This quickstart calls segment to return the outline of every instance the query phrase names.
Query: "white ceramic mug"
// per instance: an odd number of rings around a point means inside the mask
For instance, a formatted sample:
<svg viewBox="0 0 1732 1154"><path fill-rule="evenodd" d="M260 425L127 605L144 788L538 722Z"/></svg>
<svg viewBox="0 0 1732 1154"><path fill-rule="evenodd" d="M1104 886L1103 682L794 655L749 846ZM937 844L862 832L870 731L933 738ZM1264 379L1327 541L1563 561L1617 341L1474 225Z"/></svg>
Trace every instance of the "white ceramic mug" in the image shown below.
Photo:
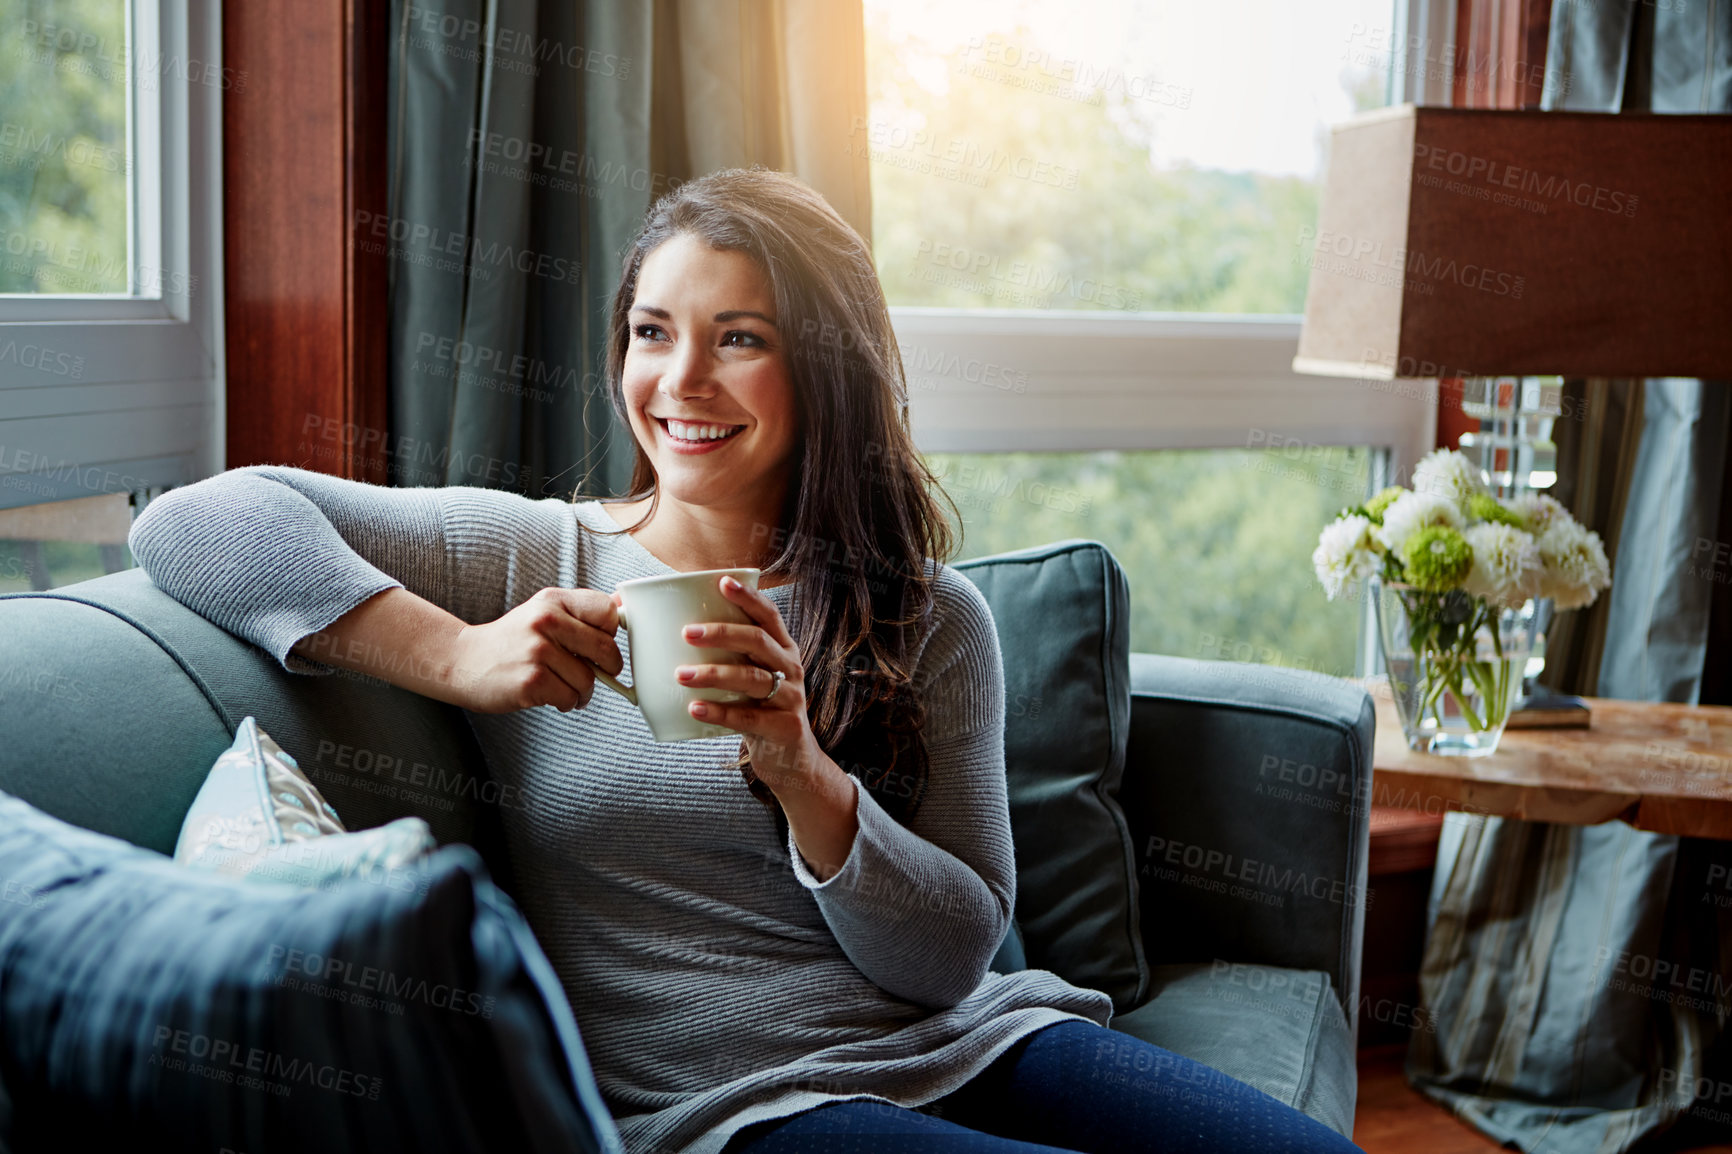
<svg viewBox="0 0 1732 1154"><path fill-rule="evenodd" d="M620 626L627 631L627 643L634 684L629 686L596 668L596 679L639 708L657 743L736 735L738 731L693 719L687 706L697 700L734 704L752 699L750 694L708 687L687 687L676 680L675 668L688 664L745 664L747 659L736 651L692 645L681 634L687 624L719 622L753 623L745 611L724 596L718 586L722 575L731 575L748 589L756 590L761 570L752 567L688 572L622 581L617 587L623 601L618 610Z"/></svg>

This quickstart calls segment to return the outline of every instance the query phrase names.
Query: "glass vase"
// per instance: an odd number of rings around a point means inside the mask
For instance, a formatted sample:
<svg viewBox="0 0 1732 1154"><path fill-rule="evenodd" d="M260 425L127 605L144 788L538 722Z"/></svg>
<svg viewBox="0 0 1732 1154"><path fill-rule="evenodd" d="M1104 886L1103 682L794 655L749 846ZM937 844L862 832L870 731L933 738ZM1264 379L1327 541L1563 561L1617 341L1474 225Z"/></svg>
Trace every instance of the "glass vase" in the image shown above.
<svg viewBox="0 0 1732 1154"><path fill-rule="evenodd" d="M1531 599L1518 609L1504 609L1461 591L1437 593L1371 578L1370 585L1377 618L1379 642L1393 698L1409 749L1452 756L1485 756L1496 750L1512 707L1519 700L1522 678L1534 641L1537 608Z"/></svg>
<svg viewBox="0 0 1732 1154"><path fill-rule="evenodd" d="M1546 662L1547 641L1555 615L1555 601L1551 598L1537 598L1533 601L1534 615L1533 642L1522 680L1521 690L1513 709L1518 710L1524 708L1527 701L1539 691L1538 680L1543 674Z"/></svg>

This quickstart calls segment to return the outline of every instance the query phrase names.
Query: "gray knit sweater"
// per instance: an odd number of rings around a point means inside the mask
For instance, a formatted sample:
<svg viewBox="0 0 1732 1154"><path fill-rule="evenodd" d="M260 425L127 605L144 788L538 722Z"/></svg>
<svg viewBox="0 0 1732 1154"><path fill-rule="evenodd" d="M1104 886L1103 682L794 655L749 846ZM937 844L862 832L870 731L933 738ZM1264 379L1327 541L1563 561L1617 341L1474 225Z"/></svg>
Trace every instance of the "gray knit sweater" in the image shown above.
<svg viewBox="0 0 1732 1154"><path fill-rule="evenodd" d="M1016 888L1003 755L1003 679L996 634L986 601L964 576L940 569L935 620L915 664L915 687L927 705L930 785L906 828L856 785L858 836L840 872L820 884L736 771L725 767L739 748L736 736L657 745L637 711L606 689L569 715L546 707L505 715L470 715L493 775L519 789L525 805L503 810L521 904L566 990L602 1091L630 1152L719 1151L738 1128L840 1099L875 1099L913 1107L954 1091L1018 1039L1061 1019L1110 1020L1111 999L1039 970L999 976L986 969L1007 928ZM142 567L170 595L300 672L323 671L289 650L379 591L400 585L474 624L493 620L546 586L612 590L624 579L674 572L629 535L597 536L620 526L599 502L541 501L475 488L382 488L283 467L232 471L154 500L136 522L130 543ZM794 631L800 610L790 584L765 590Z"/></svg>

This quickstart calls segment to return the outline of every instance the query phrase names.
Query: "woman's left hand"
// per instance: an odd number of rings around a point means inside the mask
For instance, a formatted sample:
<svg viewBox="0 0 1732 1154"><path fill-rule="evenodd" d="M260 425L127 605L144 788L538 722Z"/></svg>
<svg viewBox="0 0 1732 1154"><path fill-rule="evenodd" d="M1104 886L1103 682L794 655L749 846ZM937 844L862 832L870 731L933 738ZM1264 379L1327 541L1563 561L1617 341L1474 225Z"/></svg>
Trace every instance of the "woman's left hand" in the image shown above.
<svg viewBox="0 0 1732 1154"><path fill-rule="evenodd" d="M766 703L693 702L688 708L694 718L738 731L745 737L754 772L774 792L807 788L826 759L810 729L801 661L797 646L775 605L764 595L724 575L720 580L721 593L745 612L752 624L716 622L686 626L682 637L691 644L737 652L747 658L744 664L698 664L678 666L676 675L683 686L736 691L761 700L776 690ZM774 673L781 672L785 679L776 689Z"/></svg>
<svg viewBox="0 0 1732 1154"><path fill-rule="evenodd" d="M858 831L856 787L819 745L810 728L802 667L797 646L774 604L765 596L724 575L719 581L723 595L743 609L752 623L706 623L686 626L683 636L688 642L744 654L746 664L697 664L677 667L676 674L682 685L739 691L759 700L775 691L768 701L739 703L693 702L687 707L694 718L738 731L744 736L754 775L774 792L788 822L793 841L813 874L822 882L837 874L849 857ZM779 671L785 676L778 689L774 674Z"/></svg>

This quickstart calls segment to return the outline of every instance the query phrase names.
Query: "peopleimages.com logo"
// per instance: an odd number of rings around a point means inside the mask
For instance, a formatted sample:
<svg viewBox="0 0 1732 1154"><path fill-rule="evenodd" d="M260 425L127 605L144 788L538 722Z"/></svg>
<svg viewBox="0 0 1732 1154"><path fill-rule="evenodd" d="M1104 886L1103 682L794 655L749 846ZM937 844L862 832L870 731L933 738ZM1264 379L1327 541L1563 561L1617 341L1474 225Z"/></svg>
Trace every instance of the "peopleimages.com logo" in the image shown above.
<svg viewBox="0 0 1732 1154"><path fill-rule="evenodd" d="M1417 142L1414 147L1415 166L1458 177L1469 183L1481 183L1491 188L1505 190L1539 202L1564 203L1617 215L1634 216L1639 202L1639 196L1559 175L1546 173L1495 159Z"/></svg>
<svg viewBox="0 0 1732 1154"><path fill-rule="evenodd" d="M150 1064L215 1080L255 1088L286 1096L296 1083L370 1100L378 1100L383 1079L328 1065L191 1031L161 1026L155 1027Z"/></svg>
<svg viewBox="0 0 1732 1154"><path fill-rule="evenodd" d="M1520 300L1525 289L1525 277L1469 261L1463 262L1398 246L1385 247L1382 241L1350 234L1303 227L1298 234L1298 245L1315 240L1311 253L1301 255L1302 262L1319 271L1386 283L1399 288L1405 282L1409 291L1427 292L1431 284L1445 283Z"/></svg>

